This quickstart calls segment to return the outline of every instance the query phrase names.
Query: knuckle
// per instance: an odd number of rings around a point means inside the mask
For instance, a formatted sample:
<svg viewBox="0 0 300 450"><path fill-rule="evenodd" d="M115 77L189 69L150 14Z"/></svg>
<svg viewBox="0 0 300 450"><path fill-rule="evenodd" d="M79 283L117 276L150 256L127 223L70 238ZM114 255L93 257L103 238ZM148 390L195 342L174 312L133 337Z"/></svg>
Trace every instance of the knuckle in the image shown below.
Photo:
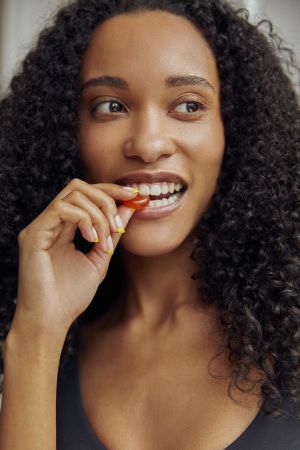
<svg viewBox="0 0 300 450"><path fill-rule="evenodd" d="M92 219L89 213L83 210L82 209L81 216L82 214L82 218L86 223L90 224L92 223Z"/></svg>
<svg viewBox="0 0 300 450"><path fill-rule="evenodd" d="M104 232L105 236L106 236L110 234L110 227L108 223L109 222L106 222L104 228Z"/></svg>
<svg viewBox="0 0 300 450"><path fill-rule="evenodd" d="M61 199L57 199L59 200L54 200L51 206L52 206L52 208L56 211L60 211L63 205L63 200Z"/></svg>
<svg viewBox="0 0 300 450"><path fill-rule="evenodd" d="M104 224L104 218L103 214L99 209L94 215L93 219L98 223L102 225Z"/></svg>
<svg viewBox="0 0 300 450"><path fill-rule="evenodd" d="M73 199L77 201L82 200L85 196L78 190L74 190L71 195L72 195Z"/></svg>
<svg viewBox="0 0 300 450"><path fill-rule="evenodd" d="M99 229L97 230L101 230L101 233L105 234L105 233L107 229L107 225L106 221L101 220L101 222L99 221L93 223L93 225L97 228Z"/></svg>
<svg viewBox="0 0 300 450"><path fill-rule="evenodd" d="M113 199L109 199L107 203L107 209L108 213L113 214L111 215L116 215L117 213L117 207L115 201Z"/></svg>
<svg viewBox="0 0 300 450"><path fill-rule="evenodd" d="M95 219L94 224L99 227L100 227L103 232L109 230L109 225L107 220L105 216L102 213L98 215L97 216Z"/></svg>
<svg viewBox="0 0 300 450"><path fill-rule="evenodd" d="M118 211L116 205L114 204L112 208L112 211L111 212L113 216L117 215L118 213Z"/></svg>
<svg viewBox="0 0 300 450"><path fill-rule="evenodd" d="M23 242L26 235L26 230L25 228L21 230L18 235L17 240L18 238L18 243L22 243Z"/></svg>
<svg viewBox="0 0 300 450"><path fill-rule="evenodd" d="M73 191L74 190L79 189L82 184L84 183L83 180L82 180L78 178L74 178L70 181L69 185Z"/></svg>

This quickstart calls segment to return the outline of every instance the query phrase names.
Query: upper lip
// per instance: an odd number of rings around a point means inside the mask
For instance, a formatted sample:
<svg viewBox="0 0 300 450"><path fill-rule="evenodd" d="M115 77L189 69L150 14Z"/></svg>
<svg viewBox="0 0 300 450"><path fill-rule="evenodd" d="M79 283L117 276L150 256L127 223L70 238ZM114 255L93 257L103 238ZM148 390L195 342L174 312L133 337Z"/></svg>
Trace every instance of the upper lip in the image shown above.
<svg viewBox="0 0 300 450"><path fill-rule="evenodd" d="M115 180L115 183L123 185L127 184L131 184L163 182L163 181L168 182L181 183L186 187L187 183L182 176L173 172L165 171L158 171L154 172L148 171L137 171L135 172L131 172L124 175Z"/></svg>

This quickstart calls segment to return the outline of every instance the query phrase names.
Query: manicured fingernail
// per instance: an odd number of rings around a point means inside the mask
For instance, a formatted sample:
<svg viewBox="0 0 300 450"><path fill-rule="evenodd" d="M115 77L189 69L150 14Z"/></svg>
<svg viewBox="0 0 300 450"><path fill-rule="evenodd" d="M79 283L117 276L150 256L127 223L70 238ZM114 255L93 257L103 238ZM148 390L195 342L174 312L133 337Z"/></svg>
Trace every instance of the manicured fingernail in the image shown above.
<svg viewBox="0 0 300 450"><path fill-rule="evenodd" d="M113 246L113 242L111 237L110 234L107 238L107 246L108 248L107 253L111 254L112 255L114 251Z"/></svg>
<svg viewBox="0 0 300 450"><path fill-rule="evenodd" d="M99 239L95 228L93 227L92 226L92 231L94 239L95 244L96 243L99 243Z"/></svg>
<svg viewBox="0 0 300 450"><path fill-rule="evenodd" d="M124 187L123 185L123 189L124 189L132 193L138 193L139 191L137 188L127 187L128 186Z"/></svg>
<svg viewBox="0 0 300 450"><path fill-rule="evenodd" d="M115 222L117 229L116 227L116 232L121 233L125 233L124 225L123 224L121 219L119 215L116 215L115 218Z"/></svg>

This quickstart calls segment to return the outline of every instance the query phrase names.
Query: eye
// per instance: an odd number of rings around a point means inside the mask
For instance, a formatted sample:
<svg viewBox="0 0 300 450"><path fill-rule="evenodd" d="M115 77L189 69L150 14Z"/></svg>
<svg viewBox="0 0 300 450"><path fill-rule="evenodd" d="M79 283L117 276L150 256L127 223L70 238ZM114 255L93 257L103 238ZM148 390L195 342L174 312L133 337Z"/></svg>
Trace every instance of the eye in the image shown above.
<svg viewBox="0 0 300 450"><path fill-rule="evenodd" d="M115 113L119 113L122 112L123 105L115 100L112 100L108 101L98 102L92 106L91 111L94 112L94 111L101 112L105 114Z"/></svg>
<svg viewBox="0 0 300 450"><path fill-rule="evenodd" d="M195 101L187 101L179 104L176 108L181 107L181 111L176 110L181 113L187 113L185 112L191 113L195 113L206 109L206 106L203 104L199 102ZM182 105L186 105L187 106L182 106Z"/></svg>

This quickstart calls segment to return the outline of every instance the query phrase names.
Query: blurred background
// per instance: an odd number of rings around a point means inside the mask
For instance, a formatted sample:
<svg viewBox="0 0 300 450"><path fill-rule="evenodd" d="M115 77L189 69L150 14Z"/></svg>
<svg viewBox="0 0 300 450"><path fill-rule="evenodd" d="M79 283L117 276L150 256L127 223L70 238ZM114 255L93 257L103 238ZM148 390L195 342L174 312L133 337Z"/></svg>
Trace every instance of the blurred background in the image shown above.
<svg viewBox="0 0 300 450"><path fill-rule="evenodd" d="M51 22L52 15L62 6L70 2L67 0L0 0L0 94L6 90L10 79L13 73L17 68L19 63L35 42L39 31ZM256 23L261 19L269 18L273 23L275 32L279 34L284 40L286 45L295 51L298 64L300 60L300 35L299 31L300 13L300 0L229 0L235 7L244 7L248 9L250 13L250 21ZM300 92L300 80L298 75L291 76L298 92Z"/></svg>

